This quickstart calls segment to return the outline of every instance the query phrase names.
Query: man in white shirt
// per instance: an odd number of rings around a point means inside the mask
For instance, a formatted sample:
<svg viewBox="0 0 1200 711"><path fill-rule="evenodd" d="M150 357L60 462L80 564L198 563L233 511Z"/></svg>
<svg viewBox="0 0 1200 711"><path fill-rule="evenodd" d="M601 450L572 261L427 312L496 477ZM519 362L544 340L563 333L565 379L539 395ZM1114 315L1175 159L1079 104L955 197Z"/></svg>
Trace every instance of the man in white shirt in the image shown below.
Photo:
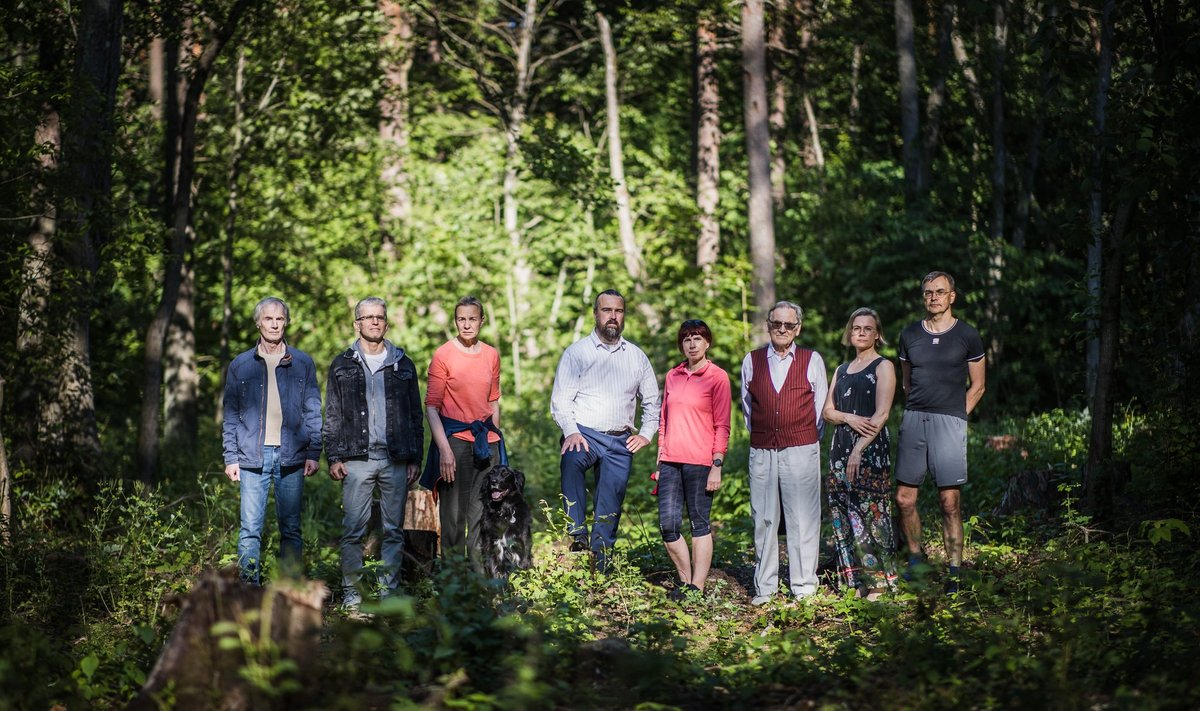
<svg viewBox="0 0 1200 711"><path fill-rule="evenodd" d="M744 418L751 437L749 468L751 508L755 529L755 594L751 604L758 606L770 601L778 588L779 547L778 537L781 509L787 520L787 544L791 593L800 599L816 592L820 523L820 440L823 428L822 410L827 392L827 375L822 357L814 351L794 346L802 326L802 309L794 303L780 300L768 314L769 345L749 353L743 361L741 395Z"/></svg>
<svg viewBox="0 0 1200 711"><path fill-rule="evenodd" d="M659 386L648 358L642 350L620 336L624 329L625 299L617 290L606 290L597 297L594 307L595 328L591 334L569 346L563 353L556 372L551 401L551 414L563 433L560 467L562 494L573 540L571 551L594 550L598 569L605 573L615 539L634 453L648 445L659 427ZM596 471L594 517L589 542L586 518L587 501L586 472ZM636 400L641 398L642 420L640 430L634 427Z"/></svg>

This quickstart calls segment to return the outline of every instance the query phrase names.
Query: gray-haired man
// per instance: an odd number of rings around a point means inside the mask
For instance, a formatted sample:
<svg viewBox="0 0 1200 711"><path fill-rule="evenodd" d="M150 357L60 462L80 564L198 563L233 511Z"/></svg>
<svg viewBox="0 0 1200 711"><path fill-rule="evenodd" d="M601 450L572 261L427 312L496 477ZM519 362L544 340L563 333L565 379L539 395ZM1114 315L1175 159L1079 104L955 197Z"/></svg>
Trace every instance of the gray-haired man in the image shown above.
<svg viewBox="0 0 1200 711"><path fill-rule="evenodd" d="M418 387L416 366L403 350L384 338L388 327L386 303L376 296L362 299L354 309L354 327L359 338L330 364L326 392L325 446L331 478L343 484L343 535L340 542L343 595L343 604L354 611L362 600L359 584L363 562L363 542L368 530L373 491L379 488L383 533L381 549L385 595L395 594L399 586L404 543L403 522L408 483L415 481L423 455L423 432L424 412Z"/></svg>
<svg viewBox="0 0 1200 711"><path fill-rule="evenodd" d="M240 485L240 522L238 557L241 579L261 585L261 536L268 494L274 486L282 558L289 567L299 569L302 557L301 519L303 479L316 472L321 449L321 401L313 360L307 354L286 344L285 335L291 314L286 303L277 297L266 297L254 308L254 321L260 335L257 345L234 358L228 369L223 398L223 446L226 477Z"/></svg>

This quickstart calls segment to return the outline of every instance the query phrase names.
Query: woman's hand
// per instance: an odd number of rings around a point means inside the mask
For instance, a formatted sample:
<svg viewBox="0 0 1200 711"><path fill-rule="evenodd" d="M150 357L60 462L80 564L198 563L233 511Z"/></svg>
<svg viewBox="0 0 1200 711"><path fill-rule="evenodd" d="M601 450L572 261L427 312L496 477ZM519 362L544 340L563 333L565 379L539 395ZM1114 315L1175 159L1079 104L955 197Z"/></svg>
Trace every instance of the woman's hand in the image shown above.
<svg viewBox="0 0 1200 711"><path fill-rule="evenodd" d="M862 452L855 448L850 454L846 466L847 482L853 483L861 468L861 464Z"/></svg>
<svg viewBox="0 0 1200 711"><path fill-rule="evenodd" d="M878 426L869 418L860 415L848 414L843 414L844 421L850 428L860 435L866 437L873 437L877 435L879 430Z"/></svg>
<svg viewBox="0 0 1200 711"><path fill-rule="evenodd" d="M722 479L722 467L718 466L712 466L707 479L705 491L710 492L715 492L720 488Z"/></svg>
<svg viewBox="0 0 1200 711"><path fill-rule="evenodd" d="M439 461L439 471L441 479L449 483L453 483L455 478L456 466L456 459L451 448L448 446L444 448L439 447L440 460Z"/></svg>

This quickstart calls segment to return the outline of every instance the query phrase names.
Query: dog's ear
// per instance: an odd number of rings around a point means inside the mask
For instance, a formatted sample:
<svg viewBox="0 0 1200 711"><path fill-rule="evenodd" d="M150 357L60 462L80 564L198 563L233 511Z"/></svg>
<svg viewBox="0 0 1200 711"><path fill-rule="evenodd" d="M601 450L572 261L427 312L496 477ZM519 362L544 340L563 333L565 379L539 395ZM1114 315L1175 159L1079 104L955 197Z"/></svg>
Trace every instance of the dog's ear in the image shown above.
<svg viewBox="0 0 1200 711"><path fill-rule="evenodd" d="M519 492L524 492L525 484L525 477L523 473L519 470L512 470L516 487Z"/></svg>

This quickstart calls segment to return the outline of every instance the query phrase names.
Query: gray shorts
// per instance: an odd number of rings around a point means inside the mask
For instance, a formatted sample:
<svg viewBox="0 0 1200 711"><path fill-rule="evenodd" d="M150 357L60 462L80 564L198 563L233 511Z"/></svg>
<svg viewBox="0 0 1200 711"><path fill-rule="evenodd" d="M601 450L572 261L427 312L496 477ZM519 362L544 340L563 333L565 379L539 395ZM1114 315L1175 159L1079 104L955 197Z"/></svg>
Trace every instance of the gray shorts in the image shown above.
<svg viewBox="0 0 1200 711"><path fill-rule="evenodd" d="M898 482L918 487L923 481L927 471L933 474L937 487L942 488L964 485L967 480L967 423L965 419L950 415L905 410L899 432L899 439L895 474Z"/></svg>

